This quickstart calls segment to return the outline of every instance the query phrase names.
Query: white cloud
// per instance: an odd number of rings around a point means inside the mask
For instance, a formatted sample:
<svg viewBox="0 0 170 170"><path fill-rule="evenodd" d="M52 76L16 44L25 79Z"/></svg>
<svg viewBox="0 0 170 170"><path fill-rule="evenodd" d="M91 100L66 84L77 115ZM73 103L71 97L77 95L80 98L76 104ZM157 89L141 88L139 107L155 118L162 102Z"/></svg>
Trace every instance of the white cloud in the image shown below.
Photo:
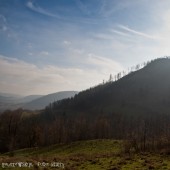
<svg viewBox="0 0 170 170"><path fill-rule="evenodd" d="M82 90L101 83L103 79L108 79L110 73L113 73L123 68L119 64L111 60L96 56L93 54L89 54L86 63L93 66L92 68L65 67L61 67L49 65L43 67L39 67L33 64L27 63L18 59L5 57L1 55L0 58L0 91L3 92L15 93L27 95L32 94L46 94L59 91L68 90Z"/></svg>
<svg viewBox="0 0 170 170"><path fill-rule="evenodd" d="M97 34L93 34L94 37L99 39L106 40L113 40L115 38L109 34L105 33L99 33Z"/></svg>
<svg viewBox="0 0 170 170"><path fill-rule="evenodd" d="M3 31L6 31L7 29L8 28L4 25L2 28Z"/></svg>
<svg viewBox="0 0 170 170"><path fill-rule="evenodd" d="M49 52L47 51L42 51L41 50L40 55L47 56L49 55Z"/></svg>
<svg viewBox="0 0 170 170"><path fill-rule="evenodd" d="M63 21L70 21L68 20L81 23L90 24L95 24L97 23L95 19L87 18L84 17L82 20L82 17L70 17L69 19L66 17L55 12L56 13L52 13L45 9L35 4L30 1L29 0L26 4L27 7L31 10L40 14L45 15L49 17L51 17L62 20ZM83 10L83 5L81 8L78 4L78 6ZM86 9L85 11L87 12Z"/></svg>
<svg viewBox="0 0 170 170"><path fill-rule="evenodd" d="M80 0L75 0L76 3L80 10L87 15L89 15L91 12L90 11L84 3Z"/></svg>
<svg viewBox="0 0 170 170"><path fill-rule="evenodd" d="M6 22L6 20L5 16L0 14L0 19L4 22Z"/></svg>
<svg viewBox="0 0 170 170"><path fill-rule="evenodd" d="M116 1L102 0L102 6L101 4L100 14L105 17L109 17L111 16L118 11L120 11L128 8L132 8L132 7L134 8L144 2L145 4L144 0L137 1L135 0L127 0L129 1L125 0L117 1L117 4L116 2L115 4Z"/></svg>
<svg viewBox="0 0 170 170"><path fill-rule="evenodd" d="M0 30L5 31L3 32L7 31L8 27L7 29L7 24L5 16L0 14Z"/></svg>
<svg viewBox="0 0 170 170"><path fill-rule="evenodd" d="M26 5L29 9L33 10L33 11L47 16L56 18L60 19L60 16L56 14L53 14L38 6L35 6L30 0L29 3L28 1Z"/></svg>
<svg viewBox="0 0 170 170"><path fill-rule="evenodd" d="M29 52L28 55L33 56L33 53L31 52Z"/></svg>
<svg viewBox="0 0 170 170"><path fill-rule="evenodd" d="M124 68L117 62L113 60L103 57L94 55L95 54L88 54L88 56L87 60L88 64L93 64L91 65L96 66L96 69L100 69L98 70L104 74L108 75L109 73L116 74L118 72L123 70Z"/></svg>
<svg viewBox="0 0 170 170"><path fill-rule="evenodd" d="M64 40L63 43L65 45L71 45L71 42L66 40Z"/></svg>
<svg viewBox="0 0 170 170"><path fill-rule="evenodd" d="M145 38L154 39L159 39L159 38L153 35L151 35L138 31L135 30L123 25L118 25L118 27L128 32L136 35L141 36Z"/></svg>
<svg viewBox="0 0 170 170"><path fill-rule="evenodd" d="M127 36L127 37L131 36L127 33L113 29L111 29L111 32L115 33L122 36Z"/></svg>

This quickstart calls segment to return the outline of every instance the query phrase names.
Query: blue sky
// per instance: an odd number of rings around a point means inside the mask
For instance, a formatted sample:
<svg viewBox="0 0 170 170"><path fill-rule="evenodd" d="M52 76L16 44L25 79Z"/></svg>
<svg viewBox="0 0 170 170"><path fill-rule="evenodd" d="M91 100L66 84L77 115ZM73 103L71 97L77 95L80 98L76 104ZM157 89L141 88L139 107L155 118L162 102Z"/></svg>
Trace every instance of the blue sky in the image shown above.
<svg viewBox="0 0 170 170"><path fill-rule="evenodd" d="M136 64L159 57L169 55L170 53L169 43L170 39L170 1L166 0L160 2L160 0L93 0L45 0L0 0L0 92L4 92L15 93L24 95L35 94L46 94L59 91L68 90L82 90L98 84L108 79L110 74L115 74Z"/></svg>

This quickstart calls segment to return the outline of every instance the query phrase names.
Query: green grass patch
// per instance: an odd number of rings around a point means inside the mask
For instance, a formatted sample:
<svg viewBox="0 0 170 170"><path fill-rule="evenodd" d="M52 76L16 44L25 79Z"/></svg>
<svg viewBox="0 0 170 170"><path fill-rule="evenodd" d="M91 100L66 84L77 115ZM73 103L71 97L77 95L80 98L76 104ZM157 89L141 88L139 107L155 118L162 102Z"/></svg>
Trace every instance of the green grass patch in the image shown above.
<svg viewBox="0 0 170 170"><path fill-rule="evenodd" d="M122 141L112 140L90 140L86 141L82 141L74 142L70 144L66 144L54 145L49 147L25 149L14 151L12 156L8 153L0 155L0 170L5 169L1 167L2 163L11 162L30 162L35 166L31 168L5 168L6 169L14 169L19 170L26 169L24 170L31 169L47 170L54 169L50 166L46 167L37 166L37 162L47 162L45 163L60 162L65 165L65 170L147 170L151 169L160 170L166 170L170 169L170 156L151 153L129 154L131 155L124 154L122 151L123 146ZM61 168L54 168L57 169L63 169Z"/></svg>

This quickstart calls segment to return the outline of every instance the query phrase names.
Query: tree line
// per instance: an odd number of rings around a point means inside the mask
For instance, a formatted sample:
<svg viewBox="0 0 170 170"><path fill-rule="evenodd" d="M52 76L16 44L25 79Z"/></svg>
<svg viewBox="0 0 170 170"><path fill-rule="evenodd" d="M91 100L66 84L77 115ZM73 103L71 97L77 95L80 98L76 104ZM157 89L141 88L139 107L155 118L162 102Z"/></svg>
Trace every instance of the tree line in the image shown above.
<svg viewBox="0 0 170 170"><path fill-rule="evenodd" d="M149 60L146 62L144 62L140 64L136 64L135 66L130 67L126 70L121 71L114 75L110 74L109 77L108 81L103 80L103 84L109 82L113 82L119 80L121 78L122 78L127 75L135 71L137 71L141 69L154 61L162 59L170 59L170 56L164 56L164 57L152 59L153 60Z"/></svg>
<svg viewBox="0 0 170 170"><path fill-rule="evenodd" d="M7 111L0 116L0 152L5 152L23 148L39 147L48 146L55 144L64 143L69 143L75 141L83 140L100 139L114 139L119 140L130 141L130 145L128 146L128 150L133 149L137 152L143 151L168 150L170 146L170 115L161 113L161 114L148 113L146 114L137 114L128 115L130 114L117 113L113 112L109 114L102 112L99 113L97 117L95 116L90 117L83 113L72 116L70 116L64 113L58 115L54 114L52 110L48 111L48 115L44 114L44 115L39 114L37 115L33 114L27 117L24 116L25 110L20 109L13 111Z"/></svg>

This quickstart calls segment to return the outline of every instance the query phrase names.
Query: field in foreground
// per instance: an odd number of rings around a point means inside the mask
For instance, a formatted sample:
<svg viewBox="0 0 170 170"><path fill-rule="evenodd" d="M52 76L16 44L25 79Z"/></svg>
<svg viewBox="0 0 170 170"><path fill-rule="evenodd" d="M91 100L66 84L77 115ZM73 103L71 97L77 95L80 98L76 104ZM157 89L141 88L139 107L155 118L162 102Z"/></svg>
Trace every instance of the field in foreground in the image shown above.
<svg viewBox="0 0 170 170"><path fill-rule="evenodd" d="M18 170L27 169L47 170L54 169L54 165L56 169L63 169L63 164L65 170L109 170L147 170L151 169L160 170L170 170L170 156L162 154L149 153L145 153L135 154L134 153L128 154L123 154L123 146L121 141L109 140L91 140L85 141L75 142L71 144L67 145L55 145L47 148L38 148L18 150L13 153L9 153L0 155L0 169L14 169ZM8 165L3 163L15 163L18 162L27 162L32 168L20 167L18 163L14 165L10 164L10 166L16 166L13 168L7 168ZM19 164L22 166L25 164ZM62 168L57 168L60 166Z"/></svg>

